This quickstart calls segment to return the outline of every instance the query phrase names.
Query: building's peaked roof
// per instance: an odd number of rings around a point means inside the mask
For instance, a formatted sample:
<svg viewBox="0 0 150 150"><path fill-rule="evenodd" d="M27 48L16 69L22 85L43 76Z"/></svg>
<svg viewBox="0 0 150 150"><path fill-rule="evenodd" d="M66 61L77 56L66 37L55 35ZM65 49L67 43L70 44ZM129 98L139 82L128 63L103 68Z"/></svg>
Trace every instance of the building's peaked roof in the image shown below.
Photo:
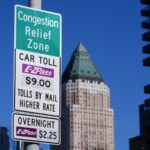
<svg viewBox="0 0 150 150"><path fill-rule="evenodd" d="M74 52L83 52L87 53L87 51L83 44L80 42L79 43L76 48Z"/></svg>
<svg viewBox="0 0 150 150"><path fill-rule="evenodd" d="M81 42L77 45L77 46L74 52L73 53L71 58L63 74L62 78L63 82L65 82L69 80L70 79L81 79L94 80L100 82L104 82L103 78L102 77L97 70L91 59L89 54L88 53L86 49Z"/></svg>

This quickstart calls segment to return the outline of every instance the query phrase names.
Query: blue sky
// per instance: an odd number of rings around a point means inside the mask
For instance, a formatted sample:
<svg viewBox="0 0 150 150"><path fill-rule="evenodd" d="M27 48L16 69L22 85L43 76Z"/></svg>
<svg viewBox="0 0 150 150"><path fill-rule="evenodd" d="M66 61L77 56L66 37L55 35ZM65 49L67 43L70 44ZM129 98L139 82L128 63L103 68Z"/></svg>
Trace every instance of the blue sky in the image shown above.
<svg viewBox="0 0 150 150"><path fill-rule="evenodd" d="M148 96L143 93L143 86L149 83L149 69L142 66L142 59L147 56L142 53L142 45L145 43L141 41L141 34L145 31L141 29L141 21L145 19L140 16L140 10L143 6L140 4L140 0L127 0L123 1L117 0L86 0L88 1L74 0L70 1L66 0L61 1L57 0L43 0L43 10L58 12L62 14L63 22L63 30L62 28L63 38L62 42L63 52L62 51L63 58L63 71L72 53L76 46L80 41L84 44L97 68L102 75L106 83L111 88L111 105L115 113L115 150L128 150L129 148L128 139L139 134L138 105L142 103ZM27 0L0 0L0 126L7 126L10 130L11 126L11 114L13 110L13 62L14 20L14 5L19 4L27 6Z"/></svg>

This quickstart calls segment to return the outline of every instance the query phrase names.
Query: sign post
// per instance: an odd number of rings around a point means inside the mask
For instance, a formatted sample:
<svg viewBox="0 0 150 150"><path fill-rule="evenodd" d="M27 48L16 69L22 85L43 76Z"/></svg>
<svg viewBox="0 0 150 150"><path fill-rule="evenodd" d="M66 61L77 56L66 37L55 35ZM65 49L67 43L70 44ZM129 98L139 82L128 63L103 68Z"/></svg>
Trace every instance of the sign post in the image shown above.
<svg viewBox="0 0 150 150"><path fill-rule="evenodd" d="M17 5L15 7L15 39L14 43L15 55L14 90L14 110L23 113L27 113L31 115L13 113L13 139L33 142L39 142L55 144L60 144L60 123L59 119L49 118L54 117L59 118L61 114L60 106L61 102L61 85L61 61L62 53L61 55L62 47L62 19L60 14ZM41 129L40 123L45 121L50 123L55 124L52 128L44 127L44 122ZM33 122L29 125L27 120ZM34 136L30 136L30 133L34 134ZM35 121L37 126L33 123ZM50 135L54 132L53 136ZM38 115L39 113L40 117Z"/></svg>

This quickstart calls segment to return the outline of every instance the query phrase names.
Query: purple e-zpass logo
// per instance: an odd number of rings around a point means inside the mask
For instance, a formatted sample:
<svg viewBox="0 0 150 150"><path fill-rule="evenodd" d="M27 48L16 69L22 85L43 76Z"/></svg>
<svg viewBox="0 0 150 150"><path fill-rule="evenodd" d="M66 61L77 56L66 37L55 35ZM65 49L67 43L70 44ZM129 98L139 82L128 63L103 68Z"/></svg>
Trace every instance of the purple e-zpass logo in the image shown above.
<svg viewBox="0 0 150 150"><path fill-rule="evenodd" d="M36 66L24 64L22 64L22 72L24 73L36 75L41 76L49 77L54 78L54 69L52 69Z"/></svg>
<svg viewBox="0 0 150 150"><path fill-rule="evenodd" d="M37 129L31 128L20 127L16 127L16 135L19 136L26 137L37 138Z"/></svg>

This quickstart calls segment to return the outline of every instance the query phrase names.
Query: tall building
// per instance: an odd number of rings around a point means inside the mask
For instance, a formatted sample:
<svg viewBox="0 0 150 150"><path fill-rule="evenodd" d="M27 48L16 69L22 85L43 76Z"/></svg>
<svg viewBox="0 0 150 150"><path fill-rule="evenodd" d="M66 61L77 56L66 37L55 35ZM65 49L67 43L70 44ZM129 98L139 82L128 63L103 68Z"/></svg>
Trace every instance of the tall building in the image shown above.
<svg viewBox="0 0 150 150"><path fill-rule="evenodd" d="M114 150L114 117L113 110L110 106L110 89L105 83L102 77L91 60L90 56L85 48L82 43L79 43L74 52L63 74L62 79L62 115L61 122L62 120L61 146L52 146L51 150Z"/></svg>
<svg viewBox="0 0 150 150"><path fill-rule="evenodd" d="M9 150L9 138L7 134L7 128L3 127L0 127L0 150Z"/></svg>
<svg viewBox="0 0 150 150"><path fill-rule="evenodd" d="M150 99L146 100L145 100L144 104L140 105L139 108L140 122L140 133L141 135L147 133L147 130L150 129Z"/></svg>
<svg viewBox="0 0 150 150"><path fill-rule="evenodd" d="M146 100L145 100L144 104L143 104L139 106L140 126L140 135L135 137L131 138L129 142L130 142L130 150L150 150L150 99Z"/></svg>
<svg viewBox="0 0 150 150"><path fill-rule="evenodd" d="M140 131L140 135L132 138L129 141L130 146L130 150L150 150L150 99L148 99L143 102L145 103L139 106L139 107ZM147 17L147 19L143 21L142 22L141 24L143 29L145 29L145 33L142 34L142 40L147 42L145 46L143 46L143 53L148 54L150 54L150 19L150 0L141 0L141 4L145 5L145 6L141 11L141 15L145 17ZM143 60L143 65L149 67L150 65L150 55ZM144 86L144 93L146 94L150 94L150 84Z"/></svg>

